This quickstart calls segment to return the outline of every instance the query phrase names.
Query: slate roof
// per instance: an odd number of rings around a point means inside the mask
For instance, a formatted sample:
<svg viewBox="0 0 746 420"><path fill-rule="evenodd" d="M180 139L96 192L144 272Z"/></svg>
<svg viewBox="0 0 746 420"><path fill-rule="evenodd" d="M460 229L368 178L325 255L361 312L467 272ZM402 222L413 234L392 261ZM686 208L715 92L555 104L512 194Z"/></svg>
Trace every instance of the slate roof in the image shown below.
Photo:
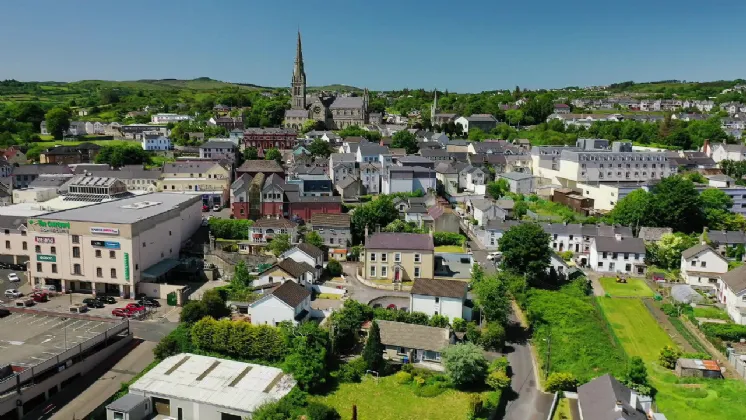
<svg viewBox="0 0 746 420"><path fill-rule="evenodd" d="M379 155L383 154L385 155L390 153L388 147L378 145L380 144L367 142L359 143L359 148L361 156L366 156Z"/></svg>
<svg viewBox="0 0 746 420"><path fill-rule="evenodd" d="M227 139L225 140L219 140L211 139L211 140L200 145L199 148L201 149L224 148L235 149L236 145L231 141Z"/></svg>
<svg viewBox="0 0 746 420"><path fill-rule="evenodd" d="M445 162L440 162L435 166L435 170L437 173L444 174L458 174L459 171L455 168L449 163Z"/></svg>
<svg viewBox="0 0 746 420"><path fill-rule="evenodd" d="M356 109L363 109L363 97L336 97L332 103L329 107L331 109L340 109L344 108L349 109L353 108Z"/></svg>
<svg viewBox="0 0 746 420"><path fill-rule="evenodd" d="M7 215L0 215L0 228L9 229L16 229L22 225L26 225L27 219L26 217Z"/></svg>
<svg viewBox="0 0 746 420"><path fill-rule="evenodd" d="M708 244L699 244L683 251L681 255L684 259L688 259L708 250L709 250L717 254Z"/></svg>
<svg viewBox="0 0 746 420"><path fill-rule="evenodd" d="M579 405L582 412L583 418L597 420L644 420L647 418L639 402L633 408L630 404L631 390L624 385L611 375L606 374L591 381L583 385L578 388L578 395ZM622 411L616 411L616 404L619 400L622 404Z"/></svg>
<svg viewBox="0 0 746 420"><path fill-rule="evenodd" d="M471 202L472 207L479 210L484 211L488 210L493 206L493 202L491 200L483 199L472 199Z"/></svg>
<svg viewBox="0 0 746 420"><path fill-rule="evenodd" d="M344 189L355 183L359 181L359 179L355 177L349 176L347 176L336 182L336 186L340 188Z"/></svg>
<svg viewBox="0 0 746 420"><path fill-rule="evenodd" d="M237 170L237 172L279 172L283 174L284 170L281 165L277 161L273 160L246 160Z"/></svg>
<svg viewBox="0 0 746 420"><path fill-rule="evenodd" d="M736 231L710 231L706 234L711 241L721 244L746 244L746 232Z"/></svg>
<svg viewBox="0 0 746 420"><path fill-rule="evenodd" d="M208 171L218 164L218 163L211 161L191 161L189 162L178 162L168 163L164 164L163 171L165 173L204 173Z"/></svg>
<svg viewBox="0 0 746 420"><path fill-rule="evenodd" d="M637 236L645 241L659 241L663 235L672 233L672 228L645 227L642 227L639 232Z"/></svg>
<svg viewBox="0 0 746 420"><path fill-rule="evenodd" d="M71 169L65 165L47 164L33 164L29 165L21 165L17 167L13 168L13 175L28 175L51 174L69 174L73 173Z"/></svg>
<svg viewBox="0 0 746 420"><path fill-rule="evenodd" d="M295 246L300 250L313 258L322 258L323 262L324 253L321 249L311 244L303 242Z"/></svg>
<svg viewBox="0 0 746 420"><path fill-rule="evenodd" d="M290 117L305 117L307 118L309 114L307 110L303 109L299 109L297 110L293 109L289 109L285 111L285 116Z"/></svg>
<svg viewBox="0 0 746 420"><path fill-rule="evenodd" d="M466 117L465 117L468 121L473 122L495 122L497 121L494 116L493 116L489 114L473 114L473 115Z"/></svg>
<svg viewBox="0 0 746 420"><path fill-rule="evenodd" d="M618 252L639 253L644 254L646 251L645 245L642 239L636 238L622 238L619 240L613 237L600 236L595 238L596 250L599 252Z"/></svg>
<svg viewBox="0 0 746 420"><path fill-rule="evenodd" d="M332 153L330 156L331 160L336 163L347 162L355 162L356 160L356 155L353 153Z"/></svg>
<svg viewBox="0 0 746 420"><path fill-rule="evenodd" d="M457 280L429 279L417 278L411 290L411 294L416 294L430 296L457 298L465 298L467 291L468 284L465 282Z"/></svg>
<svg viewBox="0 0 746 420"><path fill-rule="evenodd" d="M236 179L231 185L231 190L235 191L241 189L245 187L247 188L251 183L253 179L249 174L244 173L244 174L236 178Z"/></svg>
<svg viewBox="0 0 746 420"><path fill-rule="evenodd" d="M129 393L114 401L106 406L106 408L115 411L127 413L134 409L138 406L149 400L149 398L142 395L138 395L133 393Z"/></svg>
<svg viewBox="0 0 746 420"><path fill-rule="evenodd" d="M297 278L306 273L309 272L313 273L315 268L304 262L298 262L290 258L286 258L276 264L276 266Z"/></svg>
<svg viewBox="0 0 746 420"><path fill-rule="evenodd" d="M278 219L272 218L263 218L256 220L252 226L252 228L284 228L291 229L297 227L297 224L287 219L282 218Z"/></svg>
<svg viewBox="0 0 746 420"><path fill-rule="evenodd" d="M381 320L376 320L380 330L381 342L385 345L405 347L410 349L414 349L434 351L440 351L450 344L450 337L451 333L450 329L432 327L414 324L409 324L400 322Z"/></svg>
<svg viewBox="0 0 746 420"><path fill-rule="evenodd" d="M278 287L270 292L270 294L276 297L285 303L294 308L298 307L311 293L308 289L292 281L287 281Z"/></svg>
<svg viewBox="0 0 746 420"><path fill-rule="evenodd" d="M365 248L372 249L409 250L433 251L434 247L433 238L428 234L404 233L375 233L368 238L365 244Z"/></svg>
<svg viewBox="0 0 746 420"><path fill-rule="evenodd" d="M736 294L740 294L742 291L746 290L746 265L739 267L720 275L720 279L727 284L730 289Z"/></svg>
<svg viewBox="0 0 746 420"><path fill-rule="evenodd" d="M533 175L528 173L518 172L509 172L507 173L499 174L500 177L515 181L519 181L531 178L533 177Z"/></svg>
<svg viewBox="0 0 746 420"><path fill-rule="evenodd" d="M316 230L319 227L346 228L350 228L350 214L337 214L321 213L317 213L311 216L310 223Z"/></svg>

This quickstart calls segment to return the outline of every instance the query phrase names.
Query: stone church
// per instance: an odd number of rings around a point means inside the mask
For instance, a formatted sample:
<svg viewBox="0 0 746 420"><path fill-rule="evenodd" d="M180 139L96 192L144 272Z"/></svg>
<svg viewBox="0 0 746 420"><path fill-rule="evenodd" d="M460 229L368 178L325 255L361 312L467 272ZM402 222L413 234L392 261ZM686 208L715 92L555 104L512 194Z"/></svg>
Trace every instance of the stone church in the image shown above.
<svg viewBox="0 0 746 420"><path fill-rule="evenodd" d="M308 119L324 122L326 130L339 130L351 126L356 125L361 127L368 123L369 119L368 105L369 101L369 93L366 87L362 97L328 95L323 93L317 94L306 94L306 75L304 69L301 40L301 36L298 32L297 48L291 85L291 108L285 111L284 128L299 130Z"/></svg>

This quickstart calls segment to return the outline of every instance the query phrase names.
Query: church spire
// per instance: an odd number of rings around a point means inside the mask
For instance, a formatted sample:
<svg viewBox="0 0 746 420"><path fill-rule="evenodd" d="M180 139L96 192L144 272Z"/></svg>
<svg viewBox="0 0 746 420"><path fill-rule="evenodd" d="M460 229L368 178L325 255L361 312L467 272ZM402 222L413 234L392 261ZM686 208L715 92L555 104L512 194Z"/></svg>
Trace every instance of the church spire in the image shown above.
<svg viewBox="0 0 746 420"><path fill-rule="evenodd" d="M292 79L291 84L292 98L292 109L306 109L306 78L302 54L302 44L300 31L298 31L297 40L297 47Z"/></svg>
<svg viewBox="0 0 746 420"><path fill-rule="evenodd" d="M302 52L302 43L300 31L298 31L297 38L297 46L295 62L294 69L294 76L298 77L301 76L305 79L304 66Z"/></svg>

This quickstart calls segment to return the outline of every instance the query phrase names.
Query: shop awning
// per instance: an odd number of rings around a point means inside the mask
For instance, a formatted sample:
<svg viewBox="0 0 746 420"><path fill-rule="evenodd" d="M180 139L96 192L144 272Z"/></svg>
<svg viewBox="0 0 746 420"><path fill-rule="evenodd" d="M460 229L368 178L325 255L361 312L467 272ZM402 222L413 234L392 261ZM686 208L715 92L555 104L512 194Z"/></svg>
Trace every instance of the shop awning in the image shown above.
<svg viewBox="0 0 746 420"><path fill-rule="evenodd" d="M180 265L180 261L175 259L167 258L151 266L143 271L143 278L148 279L156 279L161 276L169 272Z"/></svg>

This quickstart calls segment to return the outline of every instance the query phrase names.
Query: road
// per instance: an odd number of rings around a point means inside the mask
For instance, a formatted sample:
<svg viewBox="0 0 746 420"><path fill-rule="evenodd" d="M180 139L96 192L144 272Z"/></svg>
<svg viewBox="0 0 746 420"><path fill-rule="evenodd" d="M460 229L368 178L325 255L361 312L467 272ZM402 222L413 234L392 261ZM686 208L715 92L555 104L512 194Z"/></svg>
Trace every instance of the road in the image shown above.
<svg viewBox="0 0 746 420"><path fill-rule="evenodd" d="M405 297L409 298L409 293L407 292L388 290L384 290L371 287L364 284L359 281L355 273L359 264L351 262L343 262L342 264L345 275L346 283L345 287L347 290L350 297L360 302L368 304L373 299L385 296Z"/></svg>
<svg viewBox="0 0 746 420"><path fill-rule="evenodd" d="M172 331L177 328L178 323L166 321L142 321L130 320L130 329L134 336L143 340L156 343L158 342Z"/></svg>

